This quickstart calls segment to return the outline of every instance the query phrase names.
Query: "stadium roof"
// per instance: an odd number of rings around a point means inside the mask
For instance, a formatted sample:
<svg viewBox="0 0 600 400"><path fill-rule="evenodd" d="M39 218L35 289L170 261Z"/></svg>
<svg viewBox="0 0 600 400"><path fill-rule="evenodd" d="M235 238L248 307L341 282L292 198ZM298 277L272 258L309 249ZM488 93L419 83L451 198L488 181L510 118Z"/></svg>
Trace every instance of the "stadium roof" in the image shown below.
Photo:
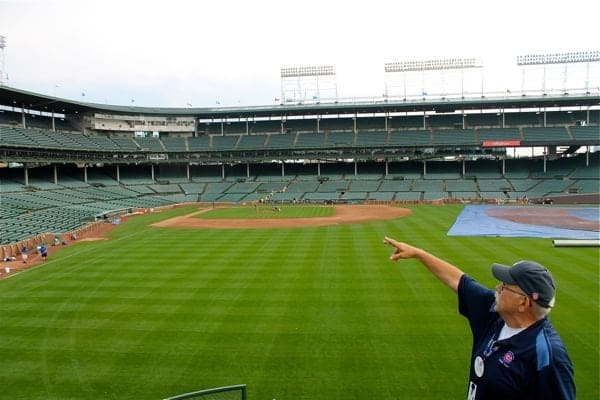
<svg viewBox="0 0 600 400"><path fill-rule="evenodd" d="M600 95L584 94L554 96L530 96L476 97L456 99L452 98L426 97L419 99L379 99L368 101L354 101L347 99L340 99L334 102L318 102L242 107L186 108L152 107L125 106L83 102L60 98L0 85L0 105L45 112L53 112L67 114L78 114L90 112L101 112L105 113L168 116L191 116L201 118L246 118L303 115L356 114L372 113L429 111L443 113L453 112L457 110L508 109L554 107L587 107L600 105Z"/></svg>

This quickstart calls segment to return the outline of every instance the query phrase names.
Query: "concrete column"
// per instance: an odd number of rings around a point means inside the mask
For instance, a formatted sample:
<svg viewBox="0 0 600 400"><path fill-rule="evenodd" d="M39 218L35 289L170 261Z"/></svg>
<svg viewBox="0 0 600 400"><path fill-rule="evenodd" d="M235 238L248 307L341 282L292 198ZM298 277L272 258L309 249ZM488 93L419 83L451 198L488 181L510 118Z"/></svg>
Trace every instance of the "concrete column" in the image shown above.
<svg viewBox="0 0 600 400"><path fill-rule="evenodd" d="M24 164L24 180L25 186L29 186L28 175L28 168L27 164Z"/></svg>
<svg viewBox="0 0 600 400"><path fill-rule="evenodd" d="M54 165L53 166L53 172L54 184L58 184L57 173L57 168L56 164Z"/></svg>
<svg viewBox="0 0 600 400"><path fill-rule="evenodd" d="M590 151L589 146L590 145L586 146L586 167L589 167L589 159Z"/></svg>
<svg viewBox="0 0 600 400"><path fill-rule="evenodd" d="M546 127L547 125L547 115L546 110L544 107L543 118L543 127Z"/></svg>
<svg viewBox="0 0 600 400"><path fill-rule="evenodd" d="M250 170L249 163L247 163L246 166L247 178L251 177L250 176Z"/></svg>
<svg viewBox="0 0 600 400"><path fill-rule="evenodd" d="M116 174L117 182L120 183L120 167L118 163L116 166Z"/></svg>
<svg viewBox="0 0 600 400"><path fill-rule="evenodd" d="M83 171L84 173L84 181L86 184L88 180L87 173L87 165L84 165Z"/></svg>
<svg viewBox="0 0 600 400"><path fill-rule="evenodd" d="M543 169L544 175L547 171L547 155L548 154L544 153L543 158Z"/></svg>

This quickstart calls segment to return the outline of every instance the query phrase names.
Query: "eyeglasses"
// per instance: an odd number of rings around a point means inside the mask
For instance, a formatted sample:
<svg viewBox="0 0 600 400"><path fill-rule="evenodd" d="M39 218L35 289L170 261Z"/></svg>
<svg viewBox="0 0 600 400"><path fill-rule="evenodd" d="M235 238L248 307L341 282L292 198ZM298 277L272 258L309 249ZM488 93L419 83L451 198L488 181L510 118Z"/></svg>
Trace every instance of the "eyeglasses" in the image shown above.
<svg viewBox="0 0 600 400"><path fill-rule="evenodd" d="M529 297L528 295L519 291L514 290L509 287L504 283L503 282L500 286L500 292L504 291L502 290L506 290L508 291L522 296Z"/></svg>

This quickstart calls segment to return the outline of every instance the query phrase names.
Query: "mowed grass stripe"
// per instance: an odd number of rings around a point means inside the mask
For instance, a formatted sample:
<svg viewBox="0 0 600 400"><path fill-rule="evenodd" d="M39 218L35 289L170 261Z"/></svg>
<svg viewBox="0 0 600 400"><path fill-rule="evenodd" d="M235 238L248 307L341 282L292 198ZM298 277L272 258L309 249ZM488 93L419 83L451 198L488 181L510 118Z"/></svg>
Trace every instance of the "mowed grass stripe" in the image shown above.
<svg viewBox="0 0 600 400"><path fill-rule="evenodd" d="M547 240L525 239L446 237L446 233L462 208L453 206L428 207L414 206L410 217L372 223L315 228L265 230L192 230L147 227L153 221L198 210L194 207L140 216L111 232L112 241L68 245L44 266L0 283L0 310L5 328L0 333L0 379L7 384L3 391L13 398L158 398L198 389L238 383L248 383L249 398L329 399L334 398L463 398L467 376L470 335L466 321L457 314L456 296L433 278L421 265L409 259L394 263L388 260L391 249L381 243L386 234L426 248L453 262L487 285L495 284L489 269L494 261L510 263L527 256L551 265L559 284L559 304L552 314L574 360L580 398L597 398L598 352L598 249L554 253ZM553 267L567 256L570 267Z"/></svg>

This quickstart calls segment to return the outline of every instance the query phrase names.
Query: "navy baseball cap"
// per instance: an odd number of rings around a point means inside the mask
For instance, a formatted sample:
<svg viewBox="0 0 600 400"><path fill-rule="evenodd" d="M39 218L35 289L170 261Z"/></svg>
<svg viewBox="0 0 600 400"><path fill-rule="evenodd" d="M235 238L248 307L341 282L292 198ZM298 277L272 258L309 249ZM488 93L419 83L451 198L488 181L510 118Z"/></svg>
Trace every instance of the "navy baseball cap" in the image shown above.
<svg viewBox="0 0 600 400"><path fill-rule="evenodd" d="M518 285L524 292L541 306L547 308L554 306L555 294L555 283L548 269L538 263L532 261L524 260L517 262L510 266L494 263L492 266L492 272L495 278L505 283L509 284Z"/></svg>

